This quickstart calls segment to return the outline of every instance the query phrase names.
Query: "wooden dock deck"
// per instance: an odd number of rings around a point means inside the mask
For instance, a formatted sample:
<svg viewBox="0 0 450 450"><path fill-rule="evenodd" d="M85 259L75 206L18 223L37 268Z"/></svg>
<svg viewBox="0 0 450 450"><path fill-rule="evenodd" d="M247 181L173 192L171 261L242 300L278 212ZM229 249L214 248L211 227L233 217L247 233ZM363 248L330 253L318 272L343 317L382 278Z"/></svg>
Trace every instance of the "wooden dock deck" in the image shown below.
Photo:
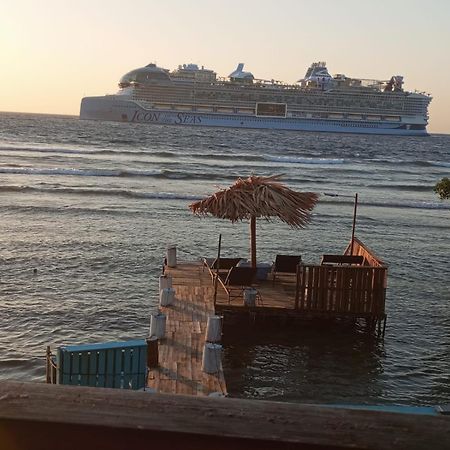
<svg viewBox="0 0 450 450"><path fill-rule="evenodd" d="M257 280L254 286L258 292L256 306L245 306L242 294L230 299L223 286L218 283L216 300L214 302L214 287L211 274L201 261L193 262L178 262L176 269L167 267L165 273L172 277L172 284L176 292L174 305L159 308L166 316L166 337L159 342L159 366L150 370L147 385L157 392L166 393L196 395L209 395L215 393L226 395L227 391L222 366L217 374L207 374L202 371L202 358L208 317L217 314L224 315L226 321L233 318L252 322L278 317L283 320L324 319L346 318L351 320L366 319L369 324L374 316L379 321L385 317L384 311L377 312L373 305L377 298L382 300L381 305L384 309L384 295L381 291L384 284L385 268L361 267L334 268L325 266L308 266L302 265L296 274L280 274L275 283L271 280ZM374 289L375 285L379 287L378 291Z"/></svg>
<svg viewBox="0 0 450 450"><path fill-rule="evenodd" d="M312 320L329 320L354 324L364 319L367 331L384 337L386 321L385 304L387 281L387 266L356 238L342 255L323 255L321 265L295 264L295 270L280 271L287 266L274 264L270 278L264 270L259 271L244 265L237 265L241 258L223 258L224 266L214 269L215 260L179 262L176 267L165 267L165 273L170 276L176 299L168 306L160 306L160 311L165 316L157 316L152 327L152 339L59 347L55 358L48 346L46 356L46 383L133 389L141 389L144 385L154 392L198 396L226 396L227 390L219 348L210 347L206 339L208 317L222 315L226 331L236 325L242 326L271 323L286 325ZM205 365L213 374L204 373L202 366L205 344L208 351ZM172 299L172 292L165 290L162 300ZM218 280L216 296L213 280ZM225 266L235 260L232 266ZM353 265L357 256L358 262Z"/></svg>
<svg viewBox="0 0 450 450"><path fill-rule="evenodd" d="M149 370L147 386L159 393L166 393L204 396L217 393L227 395L226 384L222 367L217 374L207 374L202 371L202 357L208 317L230 307L235 306L242 311L242 301L235 300L230 304L226 293L219 283L217 290L216 306L214 303L214 286L209 272L201 262L178 262L177 267L173 268L166 267L165 273L171 276L175 295L175 304L165 307L160 307L160 311L166 315L166 337L159 342L159 366ZM295 276L287 276L277 281L274 287L270 281L261 282L258 288L261 294L262 303L257 306L264 306L265 312L277 307L281 311L294 308L295 292Z"/></svg>
<svg viewBox="0 0 450 450"><path fill-rule="evenodd" d="M159 344L159 367L149 370L148 379L148 387L160 393L166 393L205 396L218 393L223 395L227 394L226 385L221 364L218 374L207 374L202 371L202 356L205 339L208 316L215 314L213 298L214 290L208 273L204 271L201 264L196 262L178 263L177 268L166 268L166 274L172 276L175 299L174 305L159 308L166 316L166 336Z"/></svg>

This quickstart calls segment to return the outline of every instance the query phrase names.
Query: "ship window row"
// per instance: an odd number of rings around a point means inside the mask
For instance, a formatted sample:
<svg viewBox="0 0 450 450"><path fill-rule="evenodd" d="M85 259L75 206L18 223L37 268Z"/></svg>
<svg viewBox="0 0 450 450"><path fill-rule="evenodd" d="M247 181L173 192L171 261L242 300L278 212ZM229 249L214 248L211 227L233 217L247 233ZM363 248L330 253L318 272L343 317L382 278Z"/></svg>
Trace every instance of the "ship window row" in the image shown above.
<svg viewBox="0 0 450 450"><path fill-rule="evenodd" d="M398 107L394 108L390 105L385 105L353 104L346 101L344 106L343 102L337 102L340 104L334 105L312 104L301 104L307 102L289 103L288 101L288 105L292 110L292 106L298 104L309 110L313 111L317 110L334 111L348 110L349 111L362 109L364 111L369 110L375 112L385 112L386 110L399 112L408 111L420 113L425 111L427 108L413 107L410 105L405 105L403 104ZM200 102L206 104L211 103L203 99L199 98L181 97L174 95L134 95L133 98L138 99L143 99L151 101L165 101L173 103L177 103L184 100L185 101L189 99L193 101ZM232 106L253 107L256 102L250 101L240 101L238 100L232 101L224 99L215 99L213 104L224 104ZM265 99L259 99L264 101Z"/></svg>
<svg viewBox="0 0 450 450"><path fill-rule="evenodd" d="M219 97L225 95L231 96L242 95L241 88L234 86L224 86L214 89L205 89L205 86L195 87L192 83L179 85L173 83L169 85L150 85L145 88L135 87L139 90L148 90L154 92L167 92L170 88L170 92L185 93L187 96L191 90L191 95L196 93L214 97ZM246 92L243 94L256 101L265 96L272 101L277 97L277 101L288 102L294 101L301 91L304 98L308 97L317 99L321 97L328 99L342 95L343 90L335 91L308 91L297 88L290 89L291 92L286 92L288 89L283 89L285 95L276 97L281 88L272 89L261 92L261 87L256 86L254 92ZM377 102L381 100L384 104L383 107L386 107L386 103L396 104L400 101L407 99L407 103L413 103L421 106L425 109L429 102L429 99L419 98L409 98L403 93L399 94L374 92L365 92L361 93L355 92L345 91L345 94L355 100L373 100Z"/></svg>
<svg viewBox="0 0 450 450"><path fill-rule="evenodd" d="M320 107L305 107L301 109L292 108L292 105L288 105L288 111L292 113L333 114L357 114L386 115L386 113L401 115L416 115L425 113L426 111L410 109L393 109L371 108L341 107L342 108ZM178 106L182 106L187 103L191 103L192 107L207 108L253 109L255 108L255 103L240 103L226 102L204 103L196 104L190 99L184 99L167 97L162 97L160 98L151 98L145 99L139 98L135 98L135 100L142 100L150 102L169 104L175 108Z"/></svg>
<svg viewBox="0 0 450 450"><path fill-rule="evenodd" d="M380 128L379 124L365 123L360 123L350 122L342 121L344 122L309 120L305 123L309 124L321 126L327 125L341 127L364 128ZM252 118L253 119L245 118L246 122L260 123L271 124L269 123L276 124L280 122L277 120L272 120ZM239 118L231 117L225 117L220 120L239 122ZM293 124L298 124L298 122L291 121L288 119L282 119L282 120ZM212 120L217 118L214 116L206 116L206 118Z"/></svg>
<svg viewBox="0 0 450 450"><path fill-rule="evenodd" d="M299 105L311 111L359 111L357 110L365 111L369 110L370 112L377 113L382 113L388 111L399 113L405 112L418 113L418 114L426 112L426 106L417 105L419 106L404 104L399 106L397 105L383 105L353 104L346 102L346 105L340 104L335 105L311 104L304 104L307 102L302 102L292 103L288 102L288 106L292 109L292 105ZM151 101L165 101L175 103L188 100L207 103L207 100L199 98L194 99L194 98L187 96L183 97L174 95L146 95L138 96L136 95L132 98L139 99L143 99ZM255 102L241 101L237 100L233 101L224 99L215 99L214 103L233 106L250 107L254 107ZM267 99L259 99L263 101Z"/></svg>
<svg viewBox="0 0 450 450"><path fill-rule="evenodd" d="M295 111L290 110L288 117L304 118L311 119L308 115L312 114L312 118L317 118L331 120L339 116L340 121L350 118L348 116L354 120L365 121L365 120L380 121L400 121L400 115L394 115L388 116L385 112L381 114L372 114L356 113L353 111L349 113L337 112L332 113L322 112L317 112L313 113L299 110ZM256 113L254 108L238 108L234 107L226 108L222 106L214 107L210 105L175 104L171 104L166 102L162 102L159 104L152 105L151 103L147 106L151 108L155 107L158 108L175 110L193 112L191 111L204 112L212 110L217 113L239 115L252 116ZM231 115L230 120L236 118ZM405 113L403 116L407 116Z"/></svg>
<svg viewBox="0 0 450 450"><path fill-rule="evenodd" d="M220 90L205 91L186 88L169 88L162 86L155 86L150 88L135 88L136 91L142 95L147 94L162 94L167 95L168 91L172 94L180 95L178 94L194 95L200 97L204 96L209 97L219 97L224 96L238 99L243 98L250 100L260 100L265 98L269 100L276 98L290 101L294 101L300 99L307 99L314 102L334 102L342 96L342 92L335 94L323 94L319 96L308 93L304 93L300 98L297 92L290 95L278 96L275 93L271 94L256 92L251 93L239 91L232 92ZM408 98L404 96L395 98L391 98L381 95L367 95L363 96L350 93L346 93L347 101L374 101L385 105L390 103L395 104L405 101L412 104L418 104L427 105L429 101L426 99Z"/></svg>
<svg viewBox="0 0 450 450"><path fill-rule="evenodd" d="M278 96L274 93L272 94L256 92L251 93L239 91L215 90L208 91L185 88L170 88L170 90L163 86L156 86L148 89L136 88L136 91L142 95L147 94L159 94L167 95L168 91L172 94L179 95L183 94L188 95L193 95L197 97L218 98L223 97L237 100L244 99L248 101L261 101L265 99L269 101L277 100L285 102L306 101L310 101L314 103L321 102L327 103L329 102L334 103L342 93L332 95L328 94L316 95L310 95L310 93L306 93L300 97L297 92L290 95ZM403 101L406 97L393 99L388 97L380 98L380 95L367 95L363 96L346 93L349 102L358 101L374 101L379 104L380 100L384 105L391 103L396 104L400 101ZM417 99L409 99L409 101L414 100L415 103ZM418 101L425 104L428 102Z"/></svg>
<svg viewBox="0 0 450 450"><path fill-rule="evenodd" d="M296 123L292 120L305 119L309 123L316 123L314 124L323 123L348 126L361 127L376 127L380 126L380 121L387 123L400 122L400 117L396 117L372 118L373 122L367 122L370 118L363 117L355 118L349 122L347 118L341 118L345 120L331 120L334 118L327 117L325 116L313 118L303 116L296 119L290 118L283 118L284 121ZM240 120L239 116L246 116L245 120L250 121L267 122L268 118L262 119L247 115L237 111L231 112L230 110L230 115L222 117L221 120L232 121ZM204 116L212 119L218 117L214 115L208 115ZM170 105L158 105L162 108L168 108Z"/></svg>

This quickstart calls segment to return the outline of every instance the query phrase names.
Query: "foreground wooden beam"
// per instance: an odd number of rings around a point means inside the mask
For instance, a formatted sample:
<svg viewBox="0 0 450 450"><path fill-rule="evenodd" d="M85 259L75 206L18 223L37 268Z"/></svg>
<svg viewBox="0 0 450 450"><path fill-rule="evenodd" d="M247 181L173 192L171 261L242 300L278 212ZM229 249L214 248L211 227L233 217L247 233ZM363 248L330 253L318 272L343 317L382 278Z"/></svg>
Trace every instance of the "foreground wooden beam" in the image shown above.
<svg viewBox="0 0 450 450"><path fill-rule="evenodd" d="M150 393L137 391L77 387L31 383L1 382L0 387L0 448L20 450L61 449L165 449L232 449L340 449L344 448L361 449L450 449L450 418L339 409L294 404L224 398L214 398Z"/></svg>

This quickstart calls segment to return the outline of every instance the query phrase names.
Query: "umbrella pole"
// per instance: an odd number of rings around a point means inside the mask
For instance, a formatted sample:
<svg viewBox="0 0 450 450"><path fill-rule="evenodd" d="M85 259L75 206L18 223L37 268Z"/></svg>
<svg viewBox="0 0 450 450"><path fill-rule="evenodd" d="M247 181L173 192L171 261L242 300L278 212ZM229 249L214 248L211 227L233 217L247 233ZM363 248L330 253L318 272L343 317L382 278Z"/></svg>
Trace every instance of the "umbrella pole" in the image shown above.
<svg viewBox="0 0 450 450"><path fill-rule="evenodd" d="M218 280L219 274L220 264L221 244L221 234L219 234L218 249L217 257L216 262L216 275L214 279L214 293L213 302L214 306L216 305L217 295Z"/></svg>
<svg viewBox="0 0 450 450"><path fill-rule="evenodd" d="M250 220L250 236L251 256L251 264L253 268L256 268L256 217L252 216Z"/></svg>
<svg viewBox="0 0 450 450"><path fill-rule="evenodd" d="M357 211L358 199L358 195L356 192L355 196L354 207L353 220L352 231L351 242L350 255L353 255L354 239L355 233L356 219Z"/></svg>

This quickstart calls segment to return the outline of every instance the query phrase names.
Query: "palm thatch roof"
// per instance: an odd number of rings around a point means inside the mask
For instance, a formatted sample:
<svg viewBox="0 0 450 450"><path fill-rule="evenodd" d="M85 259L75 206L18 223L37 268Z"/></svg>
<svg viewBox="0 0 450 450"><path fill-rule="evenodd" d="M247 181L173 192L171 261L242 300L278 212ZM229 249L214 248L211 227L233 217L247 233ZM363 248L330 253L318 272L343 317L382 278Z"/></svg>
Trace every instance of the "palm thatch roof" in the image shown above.
<svg viewBox="0 0 450 450"><path fill-rule="evenodd" d="M267 177L257 176L251 176L245 179L240 178L229 188L223 189L204 199L188 205L194 214L204 216L209 214L219 218L227 219L233 222L255 218L262 218L266 219L277 218L294 228L303 228L309 221L311 212L318 200L318 194L311 192L295 192L280 182L281 174Z"/></svg>

